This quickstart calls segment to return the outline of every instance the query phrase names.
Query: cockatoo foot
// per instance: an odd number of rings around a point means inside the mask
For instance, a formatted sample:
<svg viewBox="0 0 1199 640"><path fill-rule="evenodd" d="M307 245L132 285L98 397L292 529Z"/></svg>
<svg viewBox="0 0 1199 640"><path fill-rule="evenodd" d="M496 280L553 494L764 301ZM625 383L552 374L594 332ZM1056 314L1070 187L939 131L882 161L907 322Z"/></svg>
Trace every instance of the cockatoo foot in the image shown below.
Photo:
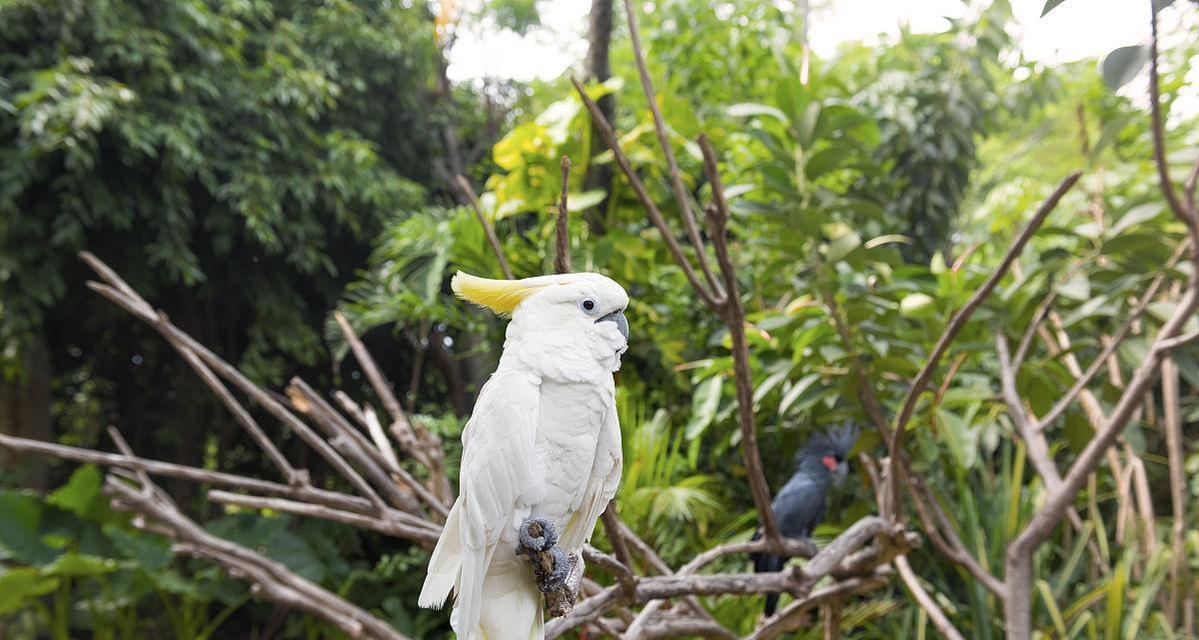
<svg viewBox="0 0 1199 640"><path fill-rule="evenodd" d="M556 525L548 519L537 517L531 517L522 522L519 532L519 538L520 544L517 550L518 554L529 554L548 550L556 545L559 536Z"/></svg>

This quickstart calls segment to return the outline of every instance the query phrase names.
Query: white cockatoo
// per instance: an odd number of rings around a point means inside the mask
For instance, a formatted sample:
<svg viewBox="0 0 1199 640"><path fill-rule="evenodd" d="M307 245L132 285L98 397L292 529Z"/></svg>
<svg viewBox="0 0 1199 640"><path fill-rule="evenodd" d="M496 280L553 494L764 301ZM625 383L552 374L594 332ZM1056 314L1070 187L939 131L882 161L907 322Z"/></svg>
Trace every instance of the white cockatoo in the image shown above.
<svg viewBox="0 0 1199 640"><path fill-rule="evenodd" d="M543 638L542 598L528 562L516 554L522 524L534 517L553 524L560 534L556 546L581 563L581 547L589 540L597 521L617 489L621 475L622 453L613 376L628 345L628 325L623 312L629 301L623 288L607 277L593 273L575 273L514 280L485 279L458 272L451 283L458 297L511 317L498 367L483 387L461 438L464 446L460 476L460 492L433 553L419 600L420 607L441 607L452 590L456 596L451 624L462 640L526 640Z"/></svg>

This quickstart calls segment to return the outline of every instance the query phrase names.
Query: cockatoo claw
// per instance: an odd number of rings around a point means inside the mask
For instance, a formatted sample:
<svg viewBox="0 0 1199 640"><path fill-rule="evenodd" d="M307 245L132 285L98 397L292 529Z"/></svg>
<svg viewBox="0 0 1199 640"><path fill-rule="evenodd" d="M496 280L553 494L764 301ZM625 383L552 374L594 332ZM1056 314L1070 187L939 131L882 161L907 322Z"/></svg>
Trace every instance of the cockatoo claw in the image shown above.
<svg viewBox="0 0 1199 640"><path fill-rule="evenodd" d="M539 517L532 517L522 522L519 532L520 545L517 550L518 555L545 551L550 549L556 545L559 535L555 524L547 519Z"/></svg>
<svg viewBox="0 0 1199 640"><path fill-rule="evenodd" d="M549 550L553 560L553 570L545 578L544 583L538 582L539 589L545 593L551 592L561 587L569 576L573 567L572 559L568 554L558 547L554 547Z"/></svg>

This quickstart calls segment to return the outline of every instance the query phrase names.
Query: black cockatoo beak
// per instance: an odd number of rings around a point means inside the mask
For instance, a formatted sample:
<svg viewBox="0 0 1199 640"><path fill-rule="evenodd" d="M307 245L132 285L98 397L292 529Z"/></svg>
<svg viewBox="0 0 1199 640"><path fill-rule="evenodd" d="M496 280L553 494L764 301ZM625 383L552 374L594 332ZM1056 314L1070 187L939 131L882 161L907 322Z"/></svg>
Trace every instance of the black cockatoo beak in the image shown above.
<svg viewBox="0 0 1199 640"><path fill-rule="evenodd" d="M629 330L628 323L626 318L621 310L616 310L596 320L597 323L606 321L615 322L619 332L623 335L627 343L629 336Z"/></svg>

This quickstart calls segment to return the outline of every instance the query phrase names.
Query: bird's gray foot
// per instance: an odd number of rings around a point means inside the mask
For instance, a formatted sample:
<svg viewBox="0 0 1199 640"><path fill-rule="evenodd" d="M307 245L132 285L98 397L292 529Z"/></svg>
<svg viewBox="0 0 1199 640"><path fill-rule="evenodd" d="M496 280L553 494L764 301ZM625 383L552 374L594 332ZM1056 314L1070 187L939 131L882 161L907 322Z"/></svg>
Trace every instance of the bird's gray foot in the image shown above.
<svg viewBox="0 0 1199 640"><path fill-rule="evenodd" d="M529 554L548 550L556 545L559 536L556 525L547 519L539 517L531 517L522 522L519 532L519 538L520 544L517 550L517 554Z"/></svg>

